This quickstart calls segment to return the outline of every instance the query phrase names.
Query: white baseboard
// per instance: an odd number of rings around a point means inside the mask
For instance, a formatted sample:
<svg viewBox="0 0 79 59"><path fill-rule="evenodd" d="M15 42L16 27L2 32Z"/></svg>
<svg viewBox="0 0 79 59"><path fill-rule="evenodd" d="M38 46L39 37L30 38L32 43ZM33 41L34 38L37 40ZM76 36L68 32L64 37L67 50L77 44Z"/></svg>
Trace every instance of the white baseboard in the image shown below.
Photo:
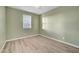
<svg viewBox="0 0 79 59"><path fill-rule="evenodd" d="M78 46L74 44L62 41L54 38L50 37L40 34L41 36L54 40L59 42L62 43L72 46L76 48L79 48L79 46Z"/></svg>
<svg viewBox="0 0 79 59"><path fill-rule="evenodd" d="M0 50L0 54L2 52L4 47L6 43L6 40L5 42Z"/></svg>
<svg viewBox="0 0 79 59"><path fill-rule="evenodd" d="M30 35L22 37L10 39L5 41L8 41L6 42L10 41L19 40L25 38L27 38L39 35L41 34L33 34L35 35Z"/></svg>

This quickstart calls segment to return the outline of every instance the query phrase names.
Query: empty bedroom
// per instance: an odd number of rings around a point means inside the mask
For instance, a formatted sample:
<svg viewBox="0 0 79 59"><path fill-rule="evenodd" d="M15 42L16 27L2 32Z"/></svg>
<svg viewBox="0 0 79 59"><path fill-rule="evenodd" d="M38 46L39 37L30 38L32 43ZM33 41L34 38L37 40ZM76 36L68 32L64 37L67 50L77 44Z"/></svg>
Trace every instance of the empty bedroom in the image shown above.
<svg viewBox="0 0 79 59"><path fill-rule="evenodd" d="M0 52L3 53L79 53L79 6L0 6Z"/></svg>

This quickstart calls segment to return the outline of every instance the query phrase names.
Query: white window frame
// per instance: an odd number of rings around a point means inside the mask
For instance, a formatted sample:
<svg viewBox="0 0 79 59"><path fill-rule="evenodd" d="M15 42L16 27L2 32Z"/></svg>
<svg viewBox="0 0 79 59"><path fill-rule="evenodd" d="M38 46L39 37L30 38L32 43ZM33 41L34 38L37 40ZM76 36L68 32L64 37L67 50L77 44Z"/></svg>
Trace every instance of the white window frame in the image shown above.
<svg viewBox="0 0 79 59"><path fill-rule="evenodd" d="M30 15L23 14L23 29L31 29L32 27L32 16Z"/></svg>
<svg viewBox="0 0 79 59"><path fill-rule="evenodd" d="M46 29L47 25L47 19L48 18L44 17L42 19L42 29Z"/></svg>

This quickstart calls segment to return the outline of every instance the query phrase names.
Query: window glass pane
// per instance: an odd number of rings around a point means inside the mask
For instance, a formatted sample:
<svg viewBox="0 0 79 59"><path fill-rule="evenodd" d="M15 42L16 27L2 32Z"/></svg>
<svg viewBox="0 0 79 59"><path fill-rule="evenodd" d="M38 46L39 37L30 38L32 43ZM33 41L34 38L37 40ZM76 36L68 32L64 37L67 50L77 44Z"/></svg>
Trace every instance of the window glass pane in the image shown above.
<svg viewBox="0 0 79 59"><path fill-rule="evenodd" d="M24 30L26 28L31 28L31 16L29 15L23 15L23 26Z"/></svg>
<svg viewBox="0 0 79 59"><path fill-rule="evenodd" d="M42 23L47 23L47 18L45 17L42 18Z"/></svg>
<svg viewBox="0 0 79 59"><path fill-rule="evenodd" d="M43 17L42 20L42 29L46 29L47 22L47 18L45 17Z"/></svg>

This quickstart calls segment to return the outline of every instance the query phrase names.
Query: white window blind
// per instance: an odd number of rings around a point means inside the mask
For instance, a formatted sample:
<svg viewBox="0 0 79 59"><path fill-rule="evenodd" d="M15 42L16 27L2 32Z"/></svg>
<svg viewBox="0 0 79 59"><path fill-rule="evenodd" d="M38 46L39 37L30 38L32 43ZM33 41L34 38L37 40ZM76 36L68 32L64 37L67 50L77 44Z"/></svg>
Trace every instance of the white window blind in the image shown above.
<svg viewBox="0 0 79 59"><path fill-rule="evenodd" d="M29 15L23 15L23 29L30 29L32 27L31 24L31 16Z"/></svg>

